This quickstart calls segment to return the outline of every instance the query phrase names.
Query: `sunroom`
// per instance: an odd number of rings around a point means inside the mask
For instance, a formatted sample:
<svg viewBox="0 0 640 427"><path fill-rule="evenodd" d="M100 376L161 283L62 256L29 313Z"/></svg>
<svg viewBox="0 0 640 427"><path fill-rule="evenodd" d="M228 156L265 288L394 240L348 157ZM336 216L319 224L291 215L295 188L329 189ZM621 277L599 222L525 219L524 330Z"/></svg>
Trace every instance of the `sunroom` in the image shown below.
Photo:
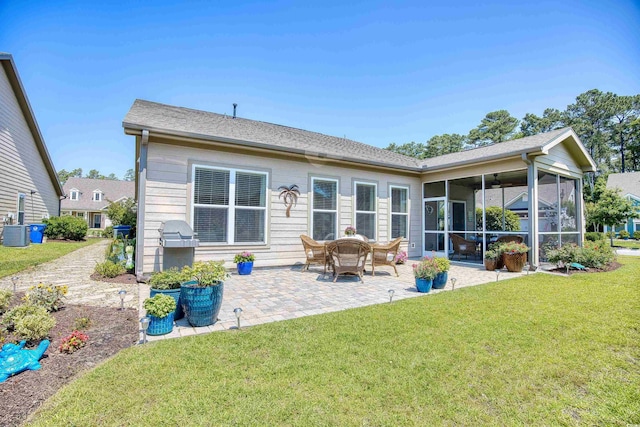
<svg viewBox="0 0 640 427"><path fill-rule="evenodd" d="M520 241L530 246L529 261L533 266L545 261L547 250L569 243L581 244L584 230L582 187L583 173L595 171L595 165L572 129L563 129L555 132L544 134L545 140L532 137L476 149L428 160L426 173L422 174L423 255L434 254L463 262L482 263L485 251L496 241Z"/></svg>

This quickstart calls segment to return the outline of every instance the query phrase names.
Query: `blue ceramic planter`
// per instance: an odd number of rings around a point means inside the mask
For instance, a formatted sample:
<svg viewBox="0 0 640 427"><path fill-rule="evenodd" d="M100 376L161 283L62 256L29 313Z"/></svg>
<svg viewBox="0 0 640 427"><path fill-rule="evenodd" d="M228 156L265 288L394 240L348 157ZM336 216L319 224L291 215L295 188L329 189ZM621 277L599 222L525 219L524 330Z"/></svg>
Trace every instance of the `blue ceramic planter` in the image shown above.
<svg viewBox="0 0 640 427"><path fill-rule="evenodd" d="M237 263L237 270L239 275L247 275L251 274L253 265L253 261L248 261L250 262L241 262Z"/></svg>
<svg viewBox="0 0 640 427"><path fill-rule="evenodd" d="M196 327L212 325L217 321L223 298L224 284L223 282L215 286L202 287L198 287L196 281L190 281L182 284L180 297L185 315L190 325Z"/></svg>
<svg viewBox="0 0 640 427"><path fill-rule="evenodd" d="M443 289L446 285L448 278L448 272L444 272L438 273L434 279L433 278L433 283L432 288L435 289Z"/></svg>
<svg viewBox="0 0 640 427"><path fill-rule="evenodd" d="M427 293L431 290L433 283L433 279L427 279L415 278L416 287L418 291L419 292L423 293Z"/></svg>
<svg viewBox="0 0 640 427"><path fill-rule="evenodd" d="M147 315L150 320L147 331L147 335L163 335L169 333L173 330L174 318L175 311L170 313L166 316L162 318L157 317L152 315Z"/></svg>
<svg viewBox="0 0 640 427"><path fill-rule="evenodd" d="M150 297L154 297L157 294L161 294L168 295L174 298L176 302L176 309L174 319L177 320L184 318L184 312L182 308L180 297L181 290L180 288L163 290L164 289L157 289L151 288L150 293Z"/></svg>

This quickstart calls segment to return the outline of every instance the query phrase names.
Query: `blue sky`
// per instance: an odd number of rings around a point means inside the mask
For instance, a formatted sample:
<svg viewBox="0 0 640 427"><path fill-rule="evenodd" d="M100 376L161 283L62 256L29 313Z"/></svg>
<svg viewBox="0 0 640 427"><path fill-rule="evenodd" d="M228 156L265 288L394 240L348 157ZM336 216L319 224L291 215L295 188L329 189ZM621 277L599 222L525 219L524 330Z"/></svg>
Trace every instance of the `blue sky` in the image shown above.
<svg viewBox="0 0 640 427"><path fill-rule="evenodd" d="M121 176L134 165L134 139L123 134L121 121L136 98L222 113L232 113L232 103L237 102L240 117L292 126L386 147L389 143L424 142L434 135L445 133L467 133L489 112L504 108L520 120L528 112L540 115L546 107L563 109L581 93L594 88L623 95L640 94L640 3L633 0L599 1L540 1L523 3L510 1L404 2L276 2L214 1L93 2L0 0L0 51L12 53L56 169L93 169Z"/></svg>

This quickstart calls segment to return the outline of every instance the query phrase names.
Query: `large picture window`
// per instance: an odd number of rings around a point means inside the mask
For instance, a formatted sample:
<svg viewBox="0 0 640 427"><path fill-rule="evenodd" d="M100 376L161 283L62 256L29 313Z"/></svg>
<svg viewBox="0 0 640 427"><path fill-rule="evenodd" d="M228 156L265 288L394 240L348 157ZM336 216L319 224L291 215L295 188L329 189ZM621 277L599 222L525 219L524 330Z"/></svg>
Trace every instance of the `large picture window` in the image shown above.
<svg viewBox="0 0 640 427"><path fill-rule="evenodd" d="M409 211L408 202L408 188L406 187L390 186L391 206L391 240L399 237L408 238Z"/></svg>
<svg viewBox="0 0 640 427"><path fill-rule="evenodd" d="M267 173L231 169L227 169L199 166L194 166L193 193L193 227L200 241L204 243L266 243L266 199Z"/></svg>
<svg viewBox="0 0 640 427"><path fill-rule="evenodd" d="M355 226L358 233L365 236L371 240L376 240L376 206L377 188L376 184L366 183L361 183L355 182Z"/></svg>
<svg viewBox="0 0 640 427"><path fill-rule="evenodd" d="M331 240L335 239L337 235L338 197L338 181L336 180L317 178L312 178L312 236L314 240Z"/></svg>

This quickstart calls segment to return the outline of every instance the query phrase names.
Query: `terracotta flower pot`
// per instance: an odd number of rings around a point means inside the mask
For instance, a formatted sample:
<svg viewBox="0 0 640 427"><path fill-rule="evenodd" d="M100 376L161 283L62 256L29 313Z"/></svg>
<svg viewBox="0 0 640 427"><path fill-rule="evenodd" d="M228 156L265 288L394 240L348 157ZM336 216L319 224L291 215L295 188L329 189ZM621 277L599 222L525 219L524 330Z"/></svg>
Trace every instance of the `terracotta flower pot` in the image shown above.
<svg viewBox="0 0 640 427"><path fill-rule="evenodd" d="M504 264L509 272L521 272L527 260L527 253L503 253L503 260Z"/></svg>

